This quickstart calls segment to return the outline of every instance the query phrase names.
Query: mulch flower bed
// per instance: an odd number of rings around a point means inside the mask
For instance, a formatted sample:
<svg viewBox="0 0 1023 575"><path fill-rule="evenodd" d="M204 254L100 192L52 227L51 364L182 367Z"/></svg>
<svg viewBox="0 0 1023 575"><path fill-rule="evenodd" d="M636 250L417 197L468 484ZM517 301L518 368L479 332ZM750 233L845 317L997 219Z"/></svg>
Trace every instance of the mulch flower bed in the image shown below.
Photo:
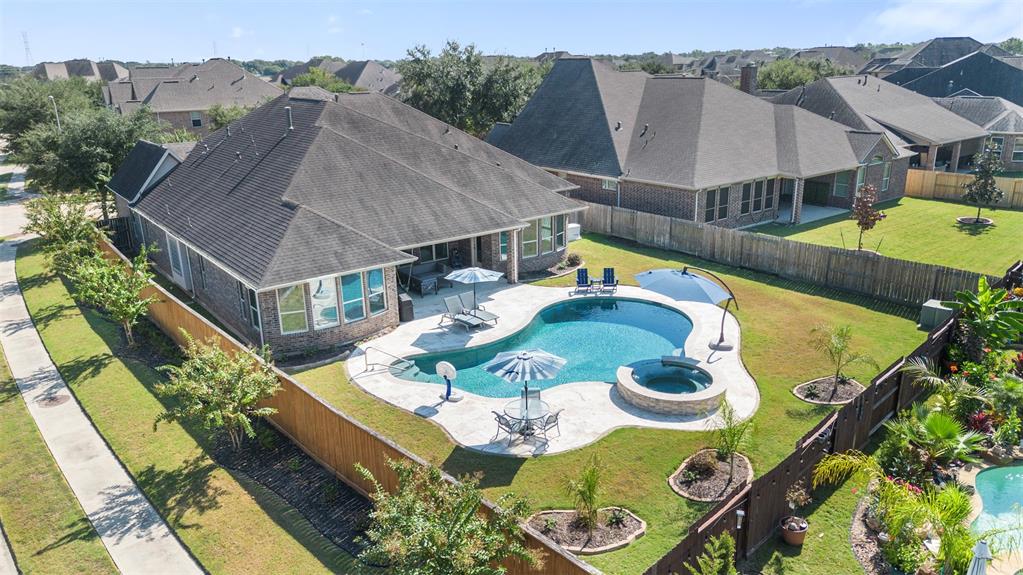
<svg viewBox="0 0 1023 575"><path fill-rule="evenodd" d="M645 532L645 523L627 510L622 510L622 523L612 526L607 523L613 508L603 508L600 513L598 523L591 532L579 521L576 511L555 510L539 512L528 519L529 526L574 553L593 554L621 548L640 536Z"/></svg>
<svg viewBox="0 0 1023 575"><path fill-rule="evenodd" d="M995 222L990 218L982 217L978 220L975 216L962 216L955 218L957 222L962 225L970 225L989 226Z"/></svg>
<svg viewBox="0 0 1023 575"><path fill-rule="evenodd" d="M836 386L834 376L828 376L800 384L793 389L793 393L800 399L809 403L820 404L844 404L851 401L864 391L865 387L855 380L848 378L841 380Z"/></svg>
<svg viewBox="0 0 1023 575"><path fill-rule="evenodd" d="M882 554L876 533L866 524L867 498L862 498L859 502L854 513L851 528L850 541L853 553L860 565L868 575L887 575L892 572L892 568Z"/></svg>
<svg viewBox="0 0 1023 575"><path fill-rule="evenodd" d="M705 449L686 459L683 463L669 479L669 484L674 491L684 497L698 501L717 501L724 498L737 488L753 480L753 471L750 461L743 455L737 453L734 459L734 467L730 473L731 463L727 460L717 459L715 450Z"/></svg>

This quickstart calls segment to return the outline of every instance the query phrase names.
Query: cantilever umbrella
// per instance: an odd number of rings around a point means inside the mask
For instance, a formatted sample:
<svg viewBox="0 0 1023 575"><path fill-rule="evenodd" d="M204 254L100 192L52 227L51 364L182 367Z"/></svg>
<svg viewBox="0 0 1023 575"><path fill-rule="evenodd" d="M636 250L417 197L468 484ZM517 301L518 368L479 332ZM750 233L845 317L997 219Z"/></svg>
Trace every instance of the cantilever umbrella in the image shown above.
<svg viewBox="0 0 1023 575"><path fill-rule="evenodd" d="M720 335L717 341L710 344L713 349L728 350L733 347L724 341L724 327L728 306L731 302L735 302L738 309L738 304L730 289L714 274L705 270L700 270L720 281L722 286L704 276L692 272L688 266L681 270L671 269L661 269L644 272L634 275L641 287L679 301L693 301L716 305L722 302L726 302L722 317Z"/></svg>
<svg viewBox="0 0 1023 575"><path fill-rule="evenodd" d="M498 354L492 360L480 366L486 371L512 383L524 383L526 394L525 413L528 414L528 381L538 380L553 379L567 362L567 360L539 349L504 352Z"/></svg>
<svg viewBox="0 0 1023 575"><path fill-rule="evenodd" d="M496 281L505 274L503 273L478 267L470 267L456 270L448 274L445 279L462 283L473 285L473 298L474 308L477 307L476 292L476 284L479 283Z"/></svg>

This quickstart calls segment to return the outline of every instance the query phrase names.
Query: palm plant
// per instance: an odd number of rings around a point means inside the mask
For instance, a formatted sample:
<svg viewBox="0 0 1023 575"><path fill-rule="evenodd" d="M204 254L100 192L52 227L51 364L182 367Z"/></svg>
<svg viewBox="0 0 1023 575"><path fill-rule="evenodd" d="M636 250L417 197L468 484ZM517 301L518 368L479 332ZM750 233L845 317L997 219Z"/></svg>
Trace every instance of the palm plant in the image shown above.
<svg viewBox="0 0 1023 575"><path fill-rule="evenodd" d="M720 459L729 461L729 479L733 478L735 456L739 450L747 446L751 441L753 429L753 419L741 420L728 400L724 399L719 410L720 426L715 433L716 452Z"/></svg>
<svg viewBox="0 0 1023 575"><path fill-rule="evenodd" d="M917 405L914 409L906 411L897 419L884 423L887 430L921 453L927 469L932 470L937 466L956 462L974 462L979 461L973 455L981 446L984 436L973 431L968 431L950 415L937 411L929 411L922 405Z"/></svg>
<svg viewBox="0 0 1023 575"><path fill-rule="evenodd" d="M591 534L598 521L602 468L598 456L593 454L578 479L570 480L567 485L567 492L573 499L579 520Z"/></svg>
<svg viewBox="0 0 1023 575"><path fill-rule="evenodd" d="M859 363L870 365L877 368L877 364L869 355L852 350L852 328L848 325L836 327L825 324L821 324L811 330L811 338L810 343L818 351L825 355L834 370L834 377L833 384L836 391L839 384L846 381L843 371L852 365Z"/></svg>
<svg viewBox="0 0 1023 575"><path fill-rule="evenodd" d="M960 422L964 422L969 414L974 412L981 405L991 403L987 393L984 389L973 385L960 373L951 374L948 378L943 378L934 362L922 357L912 357L907 360L906 365L900 370L908 375L915 384L928 388L937 394L935 409L952 416Z"/></svg>
<svg viewBox="0 0 1023 575"><path fill-rule="evenodd" d="M976 293L969 291L957 291L954 301L944 303L948 307L962 312L960 320L982 343L993 348L1001 348L1007 343L1018 338L1023 331L1023 304L1023 300L1010 300L1006 289L993 288L989 285L985 276L980 276ZM977 348L975 344L970 348Z"/></svg>

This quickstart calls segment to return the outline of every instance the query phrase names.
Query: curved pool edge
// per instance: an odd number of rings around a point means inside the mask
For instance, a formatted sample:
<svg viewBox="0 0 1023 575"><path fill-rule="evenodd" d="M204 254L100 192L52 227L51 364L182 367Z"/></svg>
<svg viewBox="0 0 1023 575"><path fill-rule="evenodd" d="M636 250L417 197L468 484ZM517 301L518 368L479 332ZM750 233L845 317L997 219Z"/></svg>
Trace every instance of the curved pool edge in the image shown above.
<svg viewBox="0 0 1023 575"><path fill-rule="evenodd" d="M620 366L616 372L617 380L615 385L618 392L626 401L637 407L660 414L709 417L717 411L727 391L727 383L718 381L705 369L695 363L681 362L679 364L706 373L712 380L711 385L701 390L690 393L671 393L656 391L637 382L634 376L634 366ZM661 361L663 366L664 359L646 361Z"/></svg>
<svg viewBox="0 0 1023 575"><path fill-rule="evenodd" d="M562 437L552 436L550 443L542 448L514 443L506 449L503 439L491 441L496 428L491 411L500 411L509 398L489 398L463 391L464 401L454 404L444 404L439 397L445 387L441 384L405 381L391 376L386 369L365 369L363 364L367 348L379 349L388 354L403 356L454 349L494 342L522 329L543 309L557 302L586 296L573 296L571 288L552 288L518 283L513 286L501 286L486 303L487 309L501 315L502 321L495 327L468 333L437 327L440 311L400 325L387 334L360 344L345 363L351 381L364 391L386 403L427 419L440 426L453 443L465 448L489 454L523 457L574 450L598 441L613 431L625 427L639 427L703 432L718 425L713 418L674 419L646 412L640 416L628 412L633 408L609 390L614 387L608 382L581 382L567 383L544 391L544 398L557 408L566 408L561 421ZM737 343L734 350L723 352L710 350L706 343L717 338L723 310L718 306L689 302L678 302L637 287L621 286L615 298L656 303L680 312L689 318L694 326L683 348L685 355L700 362L717 380L729 382L726 396L742 419L750 418L759 407L760 395L756 384L741 360L741 341L738 320L730 313L726 314L725 332L728 339Z"/></svg>

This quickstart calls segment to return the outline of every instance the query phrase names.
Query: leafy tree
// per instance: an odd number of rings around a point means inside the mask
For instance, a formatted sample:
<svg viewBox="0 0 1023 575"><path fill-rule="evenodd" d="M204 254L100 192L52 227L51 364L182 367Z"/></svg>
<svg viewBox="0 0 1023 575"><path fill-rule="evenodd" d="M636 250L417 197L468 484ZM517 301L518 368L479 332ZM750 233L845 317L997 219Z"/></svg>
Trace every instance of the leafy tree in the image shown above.
<svg viewBox="0 0 1023 575"><path fill-rule="evenodd" d="M725 399L721 404L719 411L720 427L715 431L714 435L717 455L720 459L729 461L729 478L733 478L735 456L740 450L749 445L752 439L753 427L753 422L751 418L744 421L740 420L737 414L729 401Z"/></svg>
<svg viewBox="0 0 1023 575"><path fill-rule="evenodd" d="M56 128L54 109L55 102L63 124L67 117L80 111L98 109L102 103L99 83L89 83L79 77L44 82L30 76L22 76L11 82L0 84L0 132L8 141L9 150L15 154L22 148L21 137L35 126L45 124Z"/></svg>
<svg viewBox="0 0 1023 575"><path fill-rule="evenodd" d="M226 432L233 448L239 449L245 437L254 438L253 419L274 414L278 410L260 405L279 391L280 384L272 366L269 347L264 347L258 351L258 359L253 354L241 352L229 353L221 349L219 338L212 338L204 343L197 341L182 330L187 342L185 353L186 359L180 366L166 365L159 369L170 374L169 382L157 385L158 394L176 399L172 407L158 417L154 425L162 421L199 420L207 430Z"/></svg>
<svg viewBox="0 0 1023 575"><path fill-rule="evenodd" d="M970 333L980 339L980 347L1001 348L1006 342L1015 340L1023 331L1023 300L1008 299L1008 292L1004 289L991 287L984 275L979 278L977 292L957 291L953 302L943 302L947 307L962 311L960 322L966 326ZM978 347L977 345L968 345L967 347Z"/></svg>
<svg viewBox="0 0 1023 575"><path fill-rule="evenodd" d="M1017 55L1023 55L1023 40L1017 37L1012 37L998 44L1000 47L1007 51Z"/></svg>
<svg viewBox="0 0 1023 575"><path fill-rule="evenodd" d="M148 255L152 250L143 245L130 266L121 261L108 258L97 251L91 257L84 259L70 273L76 299L82 302L102 309L123 328L129 346L135 345L133 329L141 317L147 312L149 304L157 300L155 296L142 297L142 292L149 287L153 275L150 269Z"/></svg>
<svg viewBox="0 0 1023 575"><path fill-rule="evenodd" d="M312 67L305 73L294 77L290 82L291 87L312 86L317 86L334 93L346 93L355 91L355 87L347 83L336 76L318 67Z"/></svg>
<svg viewBox="0 0 1023 575"><path fill-rule="evenodd" d="M696 567L686 564L689 575L738 575L734 562L736 550L735 542L730 533L725 532L720 535L711 537L702 554L696 558Z"/></svg>
<svg viewBox="0 0 1023 575"><path fill-rule="evenodd" d="M390 494L362 465L356 464L356 469L376 486L373 498L374 510L370 513L371 523L365 534L368 544L359 558L372 564L388 563L390 573L397 575L500 575L506 571L499 563L508 557L515 557L535 566L542 567L542 557L525 546L523 533L517 524L528 514L528 504L522 499L508 493L499 499L497 508L489 513L480 512L484 497L478 487L479 477L467 477L459 482L447 482L438 468L424 466L405 460L388 462L398 477L398 489Z"/></svg>
<svg viewBox="0 0 1023 575"><path fill-rule="evenodd" d="M41 237L44 250L51 258L58 273L66 274L77 261L90 255L97 250L97 242L100 234L88 213L89 201L85 196L69 194L46 194L29 200L26 204L26 223L23 229L24 233L35 233Z"/></svg>
<svg viewBox="0 0 1023 575"><path fill-rule="evenodd" d="M48 191L62 193L99 191L104 219L108 217L107 187L101 183L115 171L139 139L161 139L161 126L145 107L127 116L106 109L84 110L62 116L62 130L49 123L36 125L19 138L20 149L15 155L16 161L27 165L39 186Z"/></svg>
<svg viewBox="0 0 1023 575"><path fill-rule="evenodd" d="M670 66L656 59L649 59L640 63L640 69L641 69L649 74L670 74L676 71Z"/></svg>
<svg viewBox="0 0 1023 575"><path fill-rule="evenodd" d="M825 355L834 370L833 381L834 390L837 390L838 385L845 382L846 378L842 372L850 366L859 363L877 367L877 363L868 355L852 350L852 329L849 325L834 327L825 324L821 324L811 330L811 337L810 344L818 351Z"/></svg>
<svg viewBox="0 0 1023 575"><path fill-rule="evenodd" d="M249 110L244 107L235 105L227 106L220 104L214 104L207 112L211 122L212 130L217 130L241 118L247 114Z"/></svg>
<svg viewBox="0 0 1023 575"><path fill-rule="evenodd" d="M853 203L852 210L852 217L856 220L856 224L859 230L858 243L857 251L862 250L864 233L873 228L887 216L884 213L876 209L874 205L877 201L877 190L875 186L868 184L864 184L860 189Z"/></svg>
<svg viewBox="0 0 1023 575"><path fill-rule="evenodd" d="M965 191L962 197L965 202L974 204L978 207L974 223L981 223L981 207L993 205L1003 198L1004 193L998 186L995 178L1002 170L1002 165L999 154L989 142L983 150L974 156L974 180L963 185Z"/></svg>
<svg viewBox="0 0 1023 575"><path fill-rule="evenodd" d="M765 65L758 72L758 87L764 89L780 89L787 90L813 82L822 78L850 74L853 70L837 66L827 60L778 59Z"/></svg>
<svg viewBox="0 0 1023 575"><path fill-rule="evenodd" d="M600 504L602 467L597 455L593 454L583 469L578 479L573 479L568 482L566 489L569 495L573 499L579 521L591 532L598 522Z"/></svg>
<svg viewBox="0 0 1023 575"><path fill-rule="evenodd" d="M471 44L464 47L450 40L436 58L426 46L418 46L408 51L408 58L398 64L398 70L402 75L402 97L405 102L422 111L467 132L482 136L498 121L509 121L523 105L539 84L542 73L534 67L502 58L487 66L480 52Z"/></svg>

